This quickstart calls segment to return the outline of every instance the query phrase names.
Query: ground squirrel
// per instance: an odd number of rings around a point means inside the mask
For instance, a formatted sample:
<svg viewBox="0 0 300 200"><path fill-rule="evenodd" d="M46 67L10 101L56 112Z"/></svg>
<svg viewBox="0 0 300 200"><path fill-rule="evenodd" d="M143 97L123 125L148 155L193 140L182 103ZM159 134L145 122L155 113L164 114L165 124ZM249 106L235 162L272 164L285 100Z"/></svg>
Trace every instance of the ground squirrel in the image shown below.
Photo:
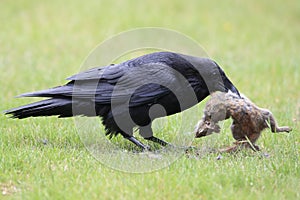
<svg viewBox="0 0 300 200"><path fill-rule="evenodd" d="M226 93L222 92L215 92L211 94L211 98L207 102L204 111L204 116L198 123L195 130L196 138L202 137L210 134L214 132L220 132L220 127L217 122L227 119L231 117L233 121L231 127L232 135L236 141L234 146L222 150L220 151L230 152L239 150L242 147L250 148L256 151L260 150L258 146L254 144L259 137L262 131L266 128L271 128L271 132L288 132L292 130L292 129L286 126L280 127L277 124L275 119L273 115L269 110L261 108L257 106L246 97L242 95L242 98L235 94L230 92Z"/></svg>

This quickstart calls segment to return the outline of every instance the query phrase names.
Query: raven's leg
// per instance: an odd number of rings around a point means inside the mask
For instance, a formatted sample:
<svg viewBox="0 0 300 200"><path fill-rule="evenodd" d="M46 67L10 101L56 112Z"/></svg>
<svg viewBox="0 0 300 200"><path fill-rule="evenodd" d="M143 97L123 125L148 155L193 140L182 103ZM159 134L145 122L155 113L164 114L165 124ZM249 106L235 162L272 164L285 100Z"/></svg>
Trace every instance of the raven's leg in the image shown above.
<svg viewBox="0 0 300 200"><path fill-rule="evenodd" d="M123 135L123 137L127 139L136 145L144 150L149 150L149 147L138 140L134 137L132 136L127 135Z"/></svg>
<svg viewBox="0 0 300 200"><path fill-rule="evenodd" d="M166 142L156 137L152 136L148 138L144 138L144 139L152 141L161 145L164 146L168 145L169 143Z"/></svg>
<svg viewBox="0 0 300 200"><path fill-rule="evenodd" d="M151 122L149 125L138 128L140 129L140 134L144 139L152 141L161 145L164 146L168 145L169 143L166 142L154 136L153 137L153 132L151 126Z"/></svg>

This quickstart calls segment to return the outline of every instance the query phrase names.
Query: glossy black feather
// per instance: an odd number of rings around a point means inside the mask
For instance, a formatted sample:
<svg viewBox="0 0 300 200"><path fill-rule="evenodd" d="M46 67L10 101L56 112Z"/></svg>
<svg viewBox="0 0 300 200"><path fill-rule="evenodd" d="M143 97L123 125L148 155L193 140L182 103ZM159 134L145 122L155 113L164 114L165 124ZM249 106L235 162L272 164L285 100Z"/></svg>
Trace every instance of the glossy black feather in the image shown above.
<svg viewBox="0 0 300 200"><path fill-rule="evenodd" d="M75 115L96 116L100 116L107 130L108 134L116 134L120 133L123 135L130 134L134 126L145 126L152 123L148 113L151 106L158 103L164 107L168 115L180 112L192 106L201 101L213 91L226 91L230 90L235 93L240 94L236 88L227 77L222 69L213 61L207 58L200 58L169 52L159 52L146 55L118 64L95 68L79 73L68 78L69 82L65 85L40 91L22 94L18 97L48 97L48 99L7 111L6 114L11 114L16 118L57 115L61 117L70 117ZM121 129L115 121L114 117L121 117L125 114L126 109L130 111L130 115L135 123L128 123L125 128ZM187 99L187 103L182 107L180 103L179 98ZM195 94L195 98L190 100L187 98L192 90ZM161 117L164 115L158 112L156 117ZM126 129L129 133L123 130Z"/></svg>

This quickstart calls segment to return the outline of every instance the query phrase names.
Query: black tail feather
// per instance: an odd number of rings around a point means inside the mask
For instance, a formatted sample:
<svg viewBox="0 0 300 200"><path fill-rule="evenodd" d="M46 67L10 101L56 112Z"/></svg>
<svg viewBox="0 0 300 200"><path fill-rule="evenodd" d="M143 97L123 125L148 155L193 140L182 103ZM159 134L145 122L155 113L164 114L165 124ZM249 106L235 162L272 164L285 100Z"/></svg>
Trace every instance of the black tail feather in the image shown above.
<svg viewBox="0 0 300 200"><path fill-rule="evenodd" d="M72 96L72 92L73 90L72 86L68 85L63 85L65 86L60 86L48 89L32 92L24 93L16 97L22 97L70 97Z"/></svg>
<svg viewBox="0 0 300 200"><path fill-rule="evenodd" d="M55 99L48 99L40 101L9 110L5 111L5 114L12 115L11 117L14 118L18 118L20 119L29 117L46 116L58 115L60 117L68 117L72 116L72 99L70 98L57 98Z"/></svg>

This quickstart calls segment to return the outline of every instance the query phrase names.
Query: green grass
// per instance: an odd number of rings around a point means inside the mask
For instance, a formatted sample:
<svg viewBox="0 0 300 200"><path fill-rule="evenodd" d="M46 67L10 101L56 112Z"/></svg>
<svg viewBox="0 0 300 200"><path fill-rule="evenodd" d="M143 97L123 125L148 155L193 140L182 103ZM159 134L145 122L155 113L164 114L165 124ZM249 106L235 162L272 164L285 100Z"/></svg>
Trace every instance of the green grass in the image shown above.
<svg viewBox="0 0 300 200"><path fill-rule="evenodd" d="M300 199L300 176L299 149L300 141L299 127L300 115L300 56L300 28L299 24L300 6L298 1L230 1L147 1L46 1L13 1L3 0L0 9L0 90L2 94L0 98L0 111L34 101L30 99L13 99L20 93L47 88L65 83L65 78L78 72L81 64L90 51L99 43L114 34L133 28L145 26L158 26L177 30L193 38L203 46L211 57L220 64L237 87L258 105L272 110L279 123L293 127L293 131L288 134L273 134L267 129L257 143L270 157L266 158L259 153L243 152L233 155L222 155L222 159L217 160L217 154L207 153L200 156L184 156L168 167L151 173L133 174L112 170L99 162L87 151L77 134L73 119L39 118L20 120L8 119L5 115L0 115L0 190L0 199L230 199ZM200 147L210 145L214 148L230 145L233 141L229 129L229 122L225 122L222 133L194 141L192 145ZM156 134L166 139L173 138L163 133ZM124 141L123 146L132 147ZM166 129L171 130L172 124Z"/></svg>

